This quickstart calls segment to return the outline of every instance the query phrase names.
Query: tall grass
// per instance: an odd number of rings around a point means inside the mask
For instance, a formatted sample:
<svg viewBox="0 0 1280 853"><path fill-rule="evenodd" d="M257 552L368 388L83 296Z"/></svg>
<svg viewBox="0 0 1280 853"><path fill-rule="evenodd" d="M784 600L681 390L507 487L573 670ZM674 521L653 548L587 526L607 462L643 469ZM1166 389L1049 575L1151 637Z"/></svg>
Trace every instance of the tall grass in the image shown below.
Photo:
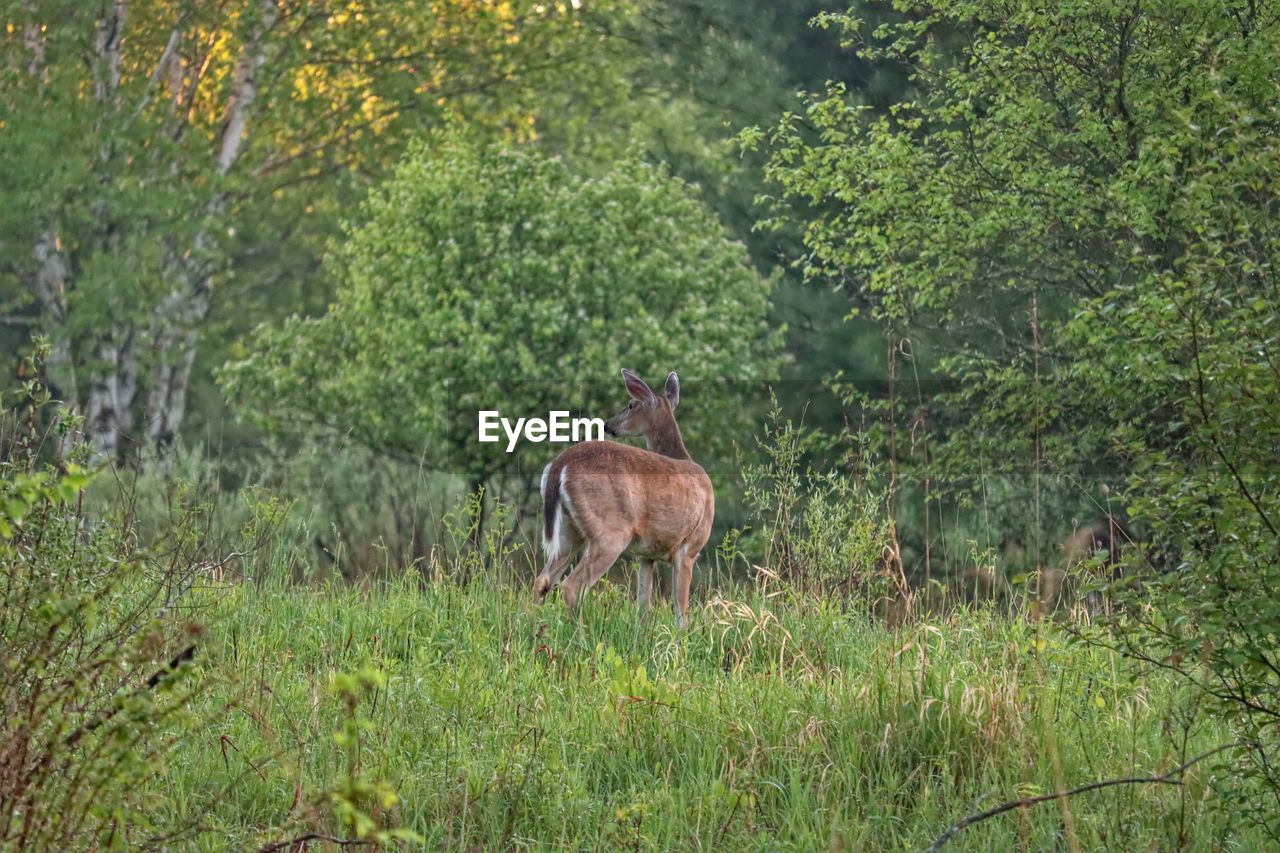
<svg viewBox="0 0 1280 853"><path fill-rule="evenodd" d="M308 798L347 773L349 756L331 738L342 726L342 707L328 695L337 673L375 668L388 676L369 701L358 769L397 790L400 801L383 819L415 831L430 848L500 849L517 847L600 848L921 849L956 818L1002 801L1104 778L1159 772L1231 737L1221 724L1181 722L1189 699L1167 678L1139 678L1103 649L1071 643L1057 630L984 611L958 611L942 622L888 630L861 613L810 598L709 591L685 635L662 610L641 619L619 587L596 588L576 620L558 603L535 607L524 593L476 575L466 582L411 578L364 591L337 583L310 587L232 585L203 591L210 617L205 662L250 697L217 728L185 744L160 785L172 806L207 802L214 809L199 840L205 849L247 848L279 835L281 825L298 832L335 830L330 815ZM971 828L954 842L954 849L1156 849L1253 846L1213 804L1211 770L1192 772L1184 785L1129 785L1012 813Z"/></svg>

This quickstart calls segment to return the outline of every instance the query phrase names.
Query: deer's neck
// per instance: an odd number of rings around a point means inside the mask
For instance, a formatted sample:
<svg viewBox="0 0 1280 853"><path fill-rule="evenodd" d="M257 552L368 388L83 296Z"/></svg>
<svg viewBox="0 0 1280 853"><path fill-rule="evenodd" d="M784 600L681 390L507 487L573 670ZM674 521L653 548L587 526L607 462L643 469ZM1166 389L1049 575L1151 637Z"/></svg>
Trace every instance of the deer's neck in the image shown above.
<svg viewBox="0 0 1280 853"><path fill-rule="evenodd" d="M689 460L691 458L683 442L681 434L675 419L671 418L650 433L645 435L646 445L649 450L660 455L672 458Z"/></svg>

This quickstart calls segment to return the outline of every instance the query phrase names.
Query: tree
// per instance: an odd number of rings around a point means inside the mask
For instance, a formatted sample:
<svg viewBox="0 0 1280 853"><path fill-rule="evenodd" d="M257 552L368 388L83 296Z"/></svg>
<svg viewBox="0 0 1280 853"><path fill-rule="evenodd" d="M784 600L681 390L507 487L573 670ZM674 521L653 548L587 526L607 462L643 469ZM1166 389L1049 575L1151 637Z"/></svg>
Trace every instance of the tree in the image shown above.
<svg viewBox="0 0 1280 853"><path fill-rule="evenodd" d="M897 63L866 62L810 21L822 12L849 9L850 3L825 0L695 0L642 5L621 38L636 45L641 56L630 76L635 89L649 97L632 100L636 126L650 155L671 166L673 173L700 187L729 230L746 244L760 269L770 269L800 251L799 228L755 229L760 213L753 200L766 189L763 177L764 158L757 151L743 151L736 138L741 130L774 121L782 113L799 108L801 95L837 81L878 109L901 98L907 81ZM818 383L842 370L858 375L877 370L883 346L878 331L871 327L860 341L850 342L850 328L840 323L844 307L838 296L803 284L799 275L785 271L774 295L774 316L787 325L786 351L794 355L782 369L782 402L806 404L806 423L839 429L842 413L822 407ZM893 11L878 4L855 3L869 15L892 16Z"/></svg>
<svg viewBox="0 0 1280 853"><path fill-rule="evenodd" d="M0 216L0 297L9 310L56 343L46 370L58 396L86 419L85 429L101 457L116 457L132 445L169 445L183 421L193 361L215 299L272 285L297 269L296 255L328 236L334 216L362 179L396 158L414 129L434 127L449 113L518 137L533 133L534 100L546 111L575 100L595 104L587 82L607 77L607 54L597 23L625 3L485 3L449 0L424 13L419 4L239 0L217 4L180 0L104 0L92 3L24 0L6 11L0 74L0 172L6 176L6 203Z"/></svg>
<svg viewBox="0 0 1280 853"><path fill-rule="evenodd" d="M731 241L691 188L659 168L630 160L595 178L578 174L564 161L527 146L474 144L456 135L433 135L398 167L393 178L372 193L344 241L336 242L327 264L340 283L335 301L324 316L262 327L250 338L250 357L228 365L220 377L239 412L277 431L308 427L339 430L383 452L410 456L479 484L512 466L503 448L477 442L477 412L488 408L523 417L566 408L592 416L611 412L619 400L617 369L625 365L652 374L676 368L682 374L695 431L701 423L698 445L732 432L733 404L713 393L697 394L698 380L765 380L776 370L778 335L766 329L769 283L754 270L742 245Z"/></svg>
<svg viewBox="0 0 1280 853"><path fill-rule="evenodd" d="M1280 119L1274 82L1280 77L1280 20L1267 5L1211 2L1060 3L1042 6L988 0L901 3L906 20L871 31L847 14L825 18L867 57L892 60L909 69L918 94L879 116L849 103L838 89L810 103L803 116L818 138L803 137L791 116L768 135L779 218L799 214L807 221L805 269L811 276L839 278L880 317L905 329L929 328L944 353L939 369L961 385L933 410L954 415L953 429L933 467L975 484L994 471L1052 473L1076 490L1094 474L1124 487L1123 503L1175 571L1149 577L1141 605L1128 613L1130 652L1187 674L1235 711L1256 743L1280 711L1280 609L1269 592L1280 580L1280 488L1276 304L1280 303L1278 198L1274 178L1280 163ZM1268 769L1273 739L1253 754L1275 790L1280 785Z"/></svg>

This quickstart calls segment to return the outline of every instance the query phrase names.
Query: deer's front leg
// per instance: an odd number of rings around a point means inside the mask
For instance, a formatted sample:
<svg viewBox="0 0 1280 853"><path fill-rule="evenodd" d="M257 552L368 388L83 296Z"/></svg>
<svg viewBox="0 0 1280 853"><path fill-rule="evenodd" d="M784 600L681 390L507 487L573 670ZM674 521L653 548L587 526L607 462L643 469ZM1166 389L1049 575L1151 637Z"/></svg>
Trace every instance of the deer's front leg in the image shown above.
<svg viewBox="0 0 1280 853"><path fill-rule="evenodd" d="M676 623L678 628L682 630L688 627L688 606L692 575L697 553L691 554L678 554L673 570L674 574Z"/></svg>

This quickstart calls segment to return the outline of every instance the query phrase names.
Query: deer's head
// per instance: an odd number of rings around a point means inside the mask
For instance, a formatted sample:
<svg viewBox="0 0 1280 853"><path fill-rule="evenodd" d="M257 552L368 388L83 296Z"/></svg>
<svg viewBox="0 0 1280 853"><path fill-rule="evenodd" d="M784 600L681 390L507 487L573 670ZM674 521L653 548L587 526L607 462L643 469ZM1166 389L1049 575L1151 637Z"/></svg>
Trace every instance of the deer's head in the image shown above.
<svg viewBox="0 0 1280 853"><path fill-rule="evenodd" d="M641 379L629 370L623 369L622 374L630 399L626 407L607 422L604 428L606 433L616 436L644 435L648 439L675 422L673 413L679 401L679 384L676 372L668 374L663 395L657 394Z"/></svg>

